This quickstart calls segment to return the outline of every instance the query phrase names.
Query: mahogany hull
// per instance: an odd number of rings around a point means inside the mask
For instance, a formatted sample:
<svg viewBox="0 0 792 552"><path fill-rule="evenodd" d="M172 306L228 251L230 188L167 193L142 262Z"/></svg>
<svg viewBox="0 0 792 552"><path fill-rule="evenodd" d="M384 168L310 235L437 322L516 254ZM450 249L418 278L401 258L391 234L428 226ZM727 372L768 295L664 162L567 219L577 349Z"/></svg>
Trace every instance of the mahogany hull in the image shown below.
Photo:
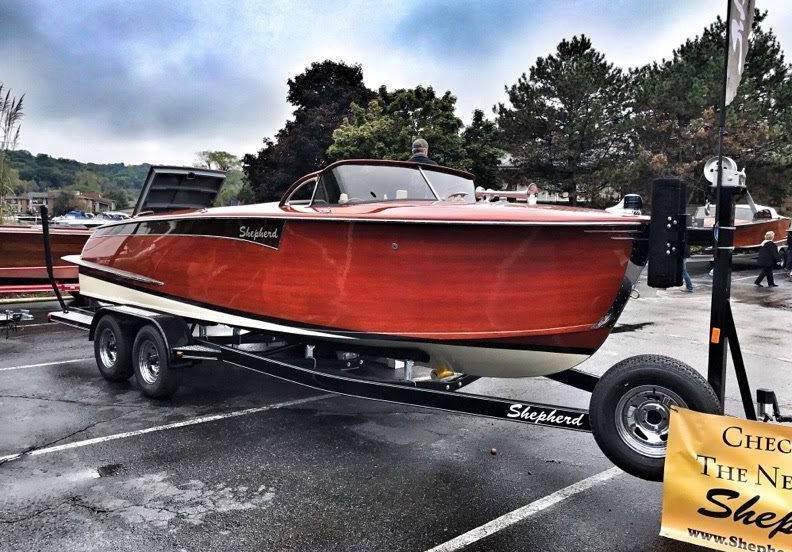
<svg viewBox="0 0 792 552"><path fill-rule="evenodd" d="M0 288L9 285L47 283L48 277L44 257L43 235L40 227L28 226L0 226ZM60 229L51 229L50 234L52 254L54 265L53 269L55 278L63 282L77 282L78 271L76 266L62 261L61 257L79 253L91 234L90 230Z"/></svg>
<svg viewBox="0 0 792 552"><path fill-rule="evenodd" d="M475 375L514 377L547 374L568 369L591 355L607 338L644 263L635 246L641 222L632 226L449 224L323 220L284 218L232 219L207 225L206 217L192 224L184 219L128 223L97 232L84 247L80 261L81 294L113 302L139 305L186 317L307 337L382 347L409 348L427 352L433 364L446 363L459 371ZM264 242L237 237L265 221ZM209 227L231 231L208 232Z"/></svg>
<svg viewBox="0 0 792 552"><path fill-rule="evenodd" d="M772 230L775 235L774 242L780 246L786 244L787 234L790 227L790 219L786 217L780 217L776 219L758 220L751 222L736 221L734 236L734 244L735 250L745 252L758 249L764 240L765 233ZM691 245L701 245L710 247L714 245L714 236L712 226L708 227L688 227L688 237Z"/></svg>
<svg viewBox="0 0 792 552"><path fill-rule="evenodd" d="M738 223L735 227L734 240L734 247L737 249L748 249L760 247L765 238L766 232L773 231L775 235L774 241L780 245L786 243L787 232L790 226L790 218L782 217L777 219L756 221L742 224Z"/></svg>

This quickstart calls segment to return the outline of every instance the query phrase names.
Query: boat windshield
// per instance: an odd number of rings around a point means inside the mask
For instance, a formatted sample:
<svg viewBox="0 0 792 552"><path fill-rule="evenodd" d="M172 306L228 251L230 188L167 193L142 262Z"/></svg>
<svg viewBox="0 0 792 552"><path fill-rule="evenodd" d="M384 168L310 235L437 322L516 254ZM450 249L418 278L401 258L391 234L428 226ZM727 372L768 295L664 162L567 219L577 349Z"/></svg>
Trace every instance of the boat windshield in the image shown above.
<svg viewBox="0 0 792 552"><path fill-rule="evenodd" d="M761 206L757 206L758 210L756 213L749 204L737 204L735 207L735 220L742 221L752 221L758 218L775 218L773 212L766 208ZM696 210L693 221L694 226L703 226L712 224L712 220L708 221L706 219L713 219L715 215L715 205L700 206Z"/></svg>
<svg viewBox="0 0 792 552"><path fill-rule="evenodd" d="M432 170L424 167L377 165L350 165L338 165L320 176L313 200L313 204L340 204L402 200L454 200L475 202L474 184L472 180L461 176Z"/></svg>

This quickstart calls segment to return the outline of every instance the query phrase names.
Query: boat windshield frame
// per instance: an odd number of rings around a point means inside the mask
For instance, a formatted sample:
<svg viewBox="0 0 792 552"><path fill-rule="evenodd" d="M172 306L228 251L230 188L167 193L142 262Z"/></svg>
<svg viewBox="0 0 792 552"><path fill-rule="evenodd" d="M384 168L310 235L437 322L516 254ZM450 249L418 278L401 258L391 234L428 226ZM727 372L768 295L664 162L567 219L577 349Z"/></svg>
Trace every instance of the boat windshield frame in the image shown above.
<svg viewBox="0 0 792 552"><path fill-rule="evenodd" d="M474 196L475 190L474 175L468 172L438 165L423 165L415 162L387 160L345 160L336 162L319 171L308 174L296 181L284 194L280 202L280 206L295 205L306 207L330 206L337 207L370 203L398 201L424 201L431 202L442 201L458 193L450 193L445 199L439 191L429 173L439 173L469 181L471 192L466 191L461 194ZM416 170L421 177L422 183L426 185L429 197L422 198L414 197L401 198L391 197L376 197L372 200L357 198L353 201L327 202L317 198L319 186L323 178L337 169L352 165L373 167L380 166ZM305 185L312 186L310 200L293 200L296 195L304 195L296 193ZM341 183L336 183L339 195L343 192Z"/></svg>
<svg viewBox="0 0 792 552"><path fill-rule="evenodd" d="M424 172L421 166L419 165L417 166L418 170L424 180L428 186L430 190L434 196L436 200L440 199L439 195L433 186L431 182Z"/></svg>

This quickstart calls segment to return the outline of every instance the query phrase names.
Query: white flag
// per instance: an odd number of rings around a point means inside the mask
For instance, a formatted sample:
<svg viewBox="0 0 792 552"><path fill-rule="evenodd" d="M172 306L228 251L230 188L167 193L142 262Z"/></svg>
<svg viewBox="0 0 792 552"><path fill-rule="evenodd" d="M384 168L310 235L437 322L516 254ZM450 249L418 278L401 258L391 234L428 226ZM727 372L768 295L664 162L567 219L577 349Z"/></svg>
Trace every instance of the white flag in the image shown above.
<svg viewBox="0 0 792 552"><path fill-rule="evenodd" d="M728 23L730 32L728 48L728 60L725 105L729 105L736 95L740 81L749 44L748 40L751 33L754 14L754 8L755 0L729 0L731 4L731 15Z"/></svg>

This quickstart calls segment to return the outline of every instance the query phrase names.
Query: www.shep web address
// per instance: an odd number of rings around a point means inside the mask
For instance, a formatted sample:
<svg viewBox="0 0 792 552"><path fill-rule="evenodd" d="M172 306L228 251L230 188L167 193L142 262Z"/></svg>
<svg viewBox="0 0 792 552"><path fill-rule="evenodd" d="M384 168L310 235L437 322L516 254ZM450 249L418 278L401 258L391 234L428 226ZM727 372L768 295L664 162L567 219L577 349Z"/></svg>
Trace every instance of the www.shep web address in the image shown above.
<svg viewBox="0 0 792 552"><path fill-rule="evenodd" d="M727 546L741 550L746 550L750 552L786 552L782 549L777 548L770 544L761 545L752 542L746 541L740 537L734 536L727 537L717 534L706 532L691 528L688 528L689 536L704 541L708 541L713 543Z"/></svg>

